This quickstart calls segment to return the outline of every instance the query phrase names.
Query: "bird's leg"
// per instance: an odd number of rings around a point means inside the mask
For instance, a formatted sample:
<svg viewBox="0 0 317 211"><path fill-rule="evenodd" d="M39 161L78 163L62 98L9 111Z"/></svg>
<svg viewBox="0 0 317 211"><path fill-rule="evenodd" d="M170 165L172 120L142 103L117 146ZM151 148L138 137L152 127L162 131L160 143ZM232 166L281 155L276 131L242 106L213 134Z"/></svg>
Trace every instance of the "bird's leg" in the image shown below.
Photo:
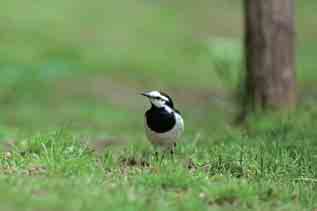
<svg viewBox="0 0 317 211"><path fill-rule="evenodd" d="M165 157L165 152L160 152L160 153L157 151L155 151L155 160L158 161L159 161L159 165L161 165L163 160ZM161 156L158 155L161 153Z"/></svg>
<svg viewBox="0 0 317 211"><path fill-rule="evenodd" d="M171 147L170 152L171 155L174 155L174 149L175 148Z"/></svg>
<svg viewBox="0 0 317 211"><path fill-rule="evenodd" d="M154 156L156 161L158 161L159 157L158 159L159 154L158 156L158 151L155 151Z"/></svg>
<svg viewBox="0 0 317 211"><path fill-rule="evenodd" d="M176 142L175 144L174 142L170 149L170 154L173 155L174 155L176 146Z"/></svg>
<svg viewBox="0 0 317 211"><path fill-rule="evenodd" d="M175 143L171 146L170 150L170 154L172 159L174 160L175 153L176 143Z"/></svg>

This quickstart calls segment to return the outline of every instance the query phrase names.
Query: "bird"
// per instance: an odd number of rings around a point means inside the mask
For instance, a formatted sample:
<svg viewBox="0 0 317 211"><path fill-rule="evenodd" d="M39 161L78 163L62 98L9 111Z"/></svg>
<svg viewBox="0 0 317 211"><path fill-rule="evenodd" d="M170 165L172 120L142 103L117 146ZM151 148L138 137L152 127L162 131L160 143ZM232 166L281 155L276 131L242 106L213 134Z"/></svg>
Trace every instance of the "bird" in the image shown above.
<svg viewBox="0 0 317 211"><path fill-rule="evenodd" d="M145 113L144 123L145 131L147 138L153 146L157 147L157 145L160 149L169 150L173 154L176 143L180 138L184 131L184 121L182 117L180 112L175 108L173 103L172 98L165 93L160 91L150 91L141 93L144 96L149 99L151 106Z"/></svg>

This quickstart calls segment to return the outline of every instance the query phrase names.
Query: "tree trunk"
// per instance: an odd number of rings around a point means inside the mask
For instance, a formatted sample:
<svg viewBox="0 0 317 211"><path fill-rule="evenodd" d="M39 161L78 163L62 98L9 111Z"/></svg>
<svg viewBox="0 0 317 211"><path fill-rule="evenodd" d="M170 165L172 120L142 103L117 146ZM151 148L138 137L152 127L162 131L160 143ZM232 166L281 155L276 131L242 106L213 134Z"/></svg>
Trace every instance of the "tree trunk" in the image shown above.
<svg viewBox="0 0 317 211"><path fill-rule="evenodd" d="M294 39L295 35L294 24L294 4L293 0L244 0L245 8L245 26L246 32L245 36L246 60L246 79L245 83L246 93L245 105L248 111L274 109L287 109L294 108L296 103L296 93L294 55Z"/></svg>

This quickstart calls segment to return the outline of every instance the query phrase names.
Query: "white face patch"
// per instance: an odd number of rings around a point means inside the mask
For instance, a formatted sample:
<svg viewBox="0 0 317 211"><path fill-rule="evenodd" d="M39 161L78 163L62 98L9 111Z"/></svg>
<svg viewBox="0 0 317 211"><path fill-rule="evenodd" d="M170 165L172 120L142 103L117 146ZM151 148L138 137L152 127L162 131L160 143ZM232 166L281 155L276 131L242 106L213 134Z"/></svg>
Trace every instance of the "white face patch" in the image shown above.
<svg viewBox="0 0 317 211"><path fill-rule="evenodd" d="M149 98L149 99L153 105L154 105L159 108L164 107L167 101L168 103L169 99L165 96L160 94L160 92L156 91L152 91L147 93L146 93Z"/></svg>
<svg viewBox="0 0 317 211"><path fill-rule="evenodd" d="M169 101L170 100L166 97L160 94L160 92L156 91L152 91L147 93L151 98L160 98L165 101Z"/></svg>
<svg viewBox="0 0 317 211"><path fill-rule="evenodd" d="M150 100L155 106L159 108L164 107L165 103L165 101L160 99L150 99Z"/></svg>

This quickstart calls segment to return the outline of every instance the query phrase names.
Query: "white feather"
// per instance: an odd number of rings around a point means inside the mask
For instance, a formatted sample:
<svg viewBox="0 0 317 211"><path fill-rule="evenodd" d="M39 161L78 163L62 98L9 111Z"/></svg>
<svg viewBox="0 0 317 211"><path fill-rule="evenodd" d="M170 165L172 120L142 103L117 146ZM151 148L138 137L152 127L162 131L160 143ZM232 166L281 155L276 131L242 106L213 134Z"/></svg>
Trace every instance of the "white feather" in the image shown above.
<svg viewBox="0 0 317 211"><path fill-rule="evenodd" d="M150 91L152 92L148 92L147 94L152 97L154 98L155 97L159 97L163 100L165 101L169 101L170 100L166 97L162 95L161 94L159 91Z"/></svg>
<svg viewBox="0 0 317 211"><path fill-rule="evenodd" d="M152 130L147 126L146 121L145 122L145 127L146 135L150 142L154 145L158 145L162 147L168 147L166 148L173 146L173 144L177 142L181 136L184 131L184 122L182 116L177 113L173 111L174 114L176 119L176 123L174 127L169 131L163 133L159 133Z"/></svg>

